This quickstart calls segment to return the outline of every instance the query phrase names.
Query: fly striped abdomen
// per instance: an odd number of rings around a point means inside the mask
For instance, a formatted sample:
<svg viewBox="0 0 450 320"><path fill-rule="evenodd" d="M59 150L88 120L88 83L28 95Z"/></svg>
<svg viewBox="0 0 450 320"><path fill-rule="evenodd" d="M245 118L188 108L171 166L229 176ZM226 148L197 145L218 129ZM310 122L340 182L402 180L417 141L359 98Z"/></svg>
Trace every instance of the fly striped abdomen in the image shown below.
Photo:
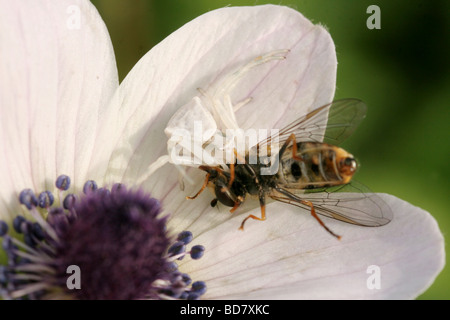
<svg viewBox="0 0 450 320"><path fill-rule="evenodd" d="M341 148L329 144L314 142L300 142L296 144L297 148L296 158L293 157L293 148L291 144L280 156L280 167L278 175L280 185L284 185L285 188L310 189L349 183L357 167L353 156Z"/></svg>

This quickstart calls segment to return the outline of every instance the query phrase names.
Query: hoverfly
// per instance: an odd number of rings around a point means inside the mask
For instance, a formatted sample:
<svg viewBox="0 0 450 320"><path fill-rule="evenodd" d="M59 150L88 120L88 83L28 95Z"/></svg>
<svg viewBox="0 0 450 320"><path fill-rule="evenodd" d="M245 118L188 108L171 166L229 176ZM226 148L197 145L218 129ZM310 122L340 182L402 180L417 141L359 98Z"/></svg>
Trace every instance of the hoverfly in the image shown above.
<svg viewBox="0 0 450 320"><path fill-rule="evenodd" d="M266 219L266 202L268 197L274 200L297 206L309 210L311 214L329 233L338 238L340 237L327 227L317 214L322 215L355 225L372 227L384 225L391 221L393 214L388 205L378 196L352 180L358 165L354 157L338 145L353 133L366 114L366 105L358 99L344 99L335 101L316 109L280 130L278 137L280 147L275 150L267 150L278 162L278 170L269 176L260 173L269 165L258 160L256 164L249 163L250 155L268 147L273 137L261 141L241 158L237 153L235 162L227 165L228 167L202 165L198 168L206 172L204 183L196 195L186 198L194 199L208 186L212 187L215 197L210 204L214 206L219 202L226 206L232 207L230 212L234 212L245 200L248 195L256 196L259 200L262 216L249 215L243 220L239 229L243 229L245 223L249 218L262 221Z"/></svg>

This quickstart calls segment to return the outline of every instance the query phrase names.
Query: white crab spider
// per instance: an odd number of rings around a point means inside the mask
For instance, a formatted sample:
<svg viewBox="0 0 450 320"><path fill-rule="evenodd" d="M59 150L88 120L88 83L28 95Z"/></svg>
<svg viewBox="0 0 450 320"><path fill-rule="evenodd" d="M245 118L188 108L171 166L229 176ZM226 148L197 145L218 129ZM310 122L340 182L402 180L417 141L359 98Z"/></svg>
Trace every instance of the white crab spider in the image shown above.
<svg viewBox="0 0 450 320"><path fill-rule="evenodd" d="M226 75L219 83L208 90L198 89L199 95L193 97L190 102L179 108L169 121L164 132L168 138L167 147L168 151L167 155L162 156L153 163L141 177L139 183L144 181L159 168L167 163L174 163L182 174L186 175L179 165L197 167L201 164L214 165L225 165L225 159L216 157L205 159L204 148L227 151L233 146L232 139L226 144L222 143L227 129L239 129L234 113L252 99L248 98L233 105L230 95L233 89L249 70L257 66L273 60L284 60L289 49L272 51L253 59L233 72ZM181 159L180 154L184 155Z"/></svg>

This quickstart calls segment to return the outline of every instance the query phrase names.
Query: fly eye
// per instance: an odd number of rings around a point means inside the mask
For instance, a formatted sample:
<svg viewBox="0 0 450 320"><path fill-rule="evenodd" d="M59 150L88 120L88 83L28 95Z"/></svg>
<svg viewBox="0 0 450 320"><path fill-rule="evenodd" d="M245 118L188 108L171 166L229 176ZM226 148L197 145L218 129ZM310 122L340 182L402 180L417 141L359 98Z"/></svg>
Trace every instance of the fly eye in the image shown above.
<svg viewBox="0 0 450 320"><path fill-rule="evenodd" d="M352 164L356 161L352 158L350 157L346 157L348 158L345 158L344 163L344 165L348 166L352 166Z"/></svg>
<svg viewBox="0 0 450 320"><path fill-rule="evenodd" d="M346 157L342 162L343 167L345 167L352 172L356 170L357 165L356 160L352 157Z"/></svg>

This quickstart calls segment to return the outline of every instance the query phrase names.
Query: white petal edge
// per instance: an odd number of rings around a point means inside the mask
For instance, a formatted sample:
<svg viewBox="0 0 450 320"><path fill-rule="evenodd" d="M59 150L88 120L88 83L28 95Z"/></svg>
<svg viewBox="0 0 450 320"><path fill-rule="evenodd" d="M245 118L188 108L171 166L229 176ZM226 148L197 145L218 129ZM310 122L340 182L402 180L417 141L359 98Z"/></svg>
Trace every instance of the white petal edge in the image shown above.
<svg viewBox="0 0 450 320"><path fill-rule="evenodd" d="M81 0L73 1L66 0L57 2L45 0L28 2L0 0L0 13L0 68L2 72L0 76L0 149L4 157L0 162L0 173L2 177L0 184L0 209L3 217L17 213L16 202L18 193L24 188L31 188L38 192L45 190L53 190L56 176L62 174L68 174L76 186L81 186L86 177L87 167L93 151L95 135L98 122L118 84L117 70L111 42L106 28L95 7L88 1Z"/></svg>
<svg viewBox="0 0 450 320"><path fill-rule="evenodd" d="M336 71L336 60L334 46L328 33L321 26L315 26L295 10L281 6L266 5L251 7L229 7L209 12L193 20L169 36L145 55L136 65L122 83L111 110L110 119L100 133L96 147L103 154L112 154L110 162L93 161L91 168L93 174L103 169L106 182L124 181L130 183L136 181L149 165L162 155L167 153L164 131L166 124L175 111L198 94L197 88L209 86L226 74L257 56L277 49L291 49L288 59L255 68L248 77L248 81L233 93L233 98L242 99L250 93L255 93L254 99L238 114L242 127L272 128L276 123L282 125L320 105L331 101L334 94ZM166 166L151 178L145 185L156 197L166 195L169 189L175 186L177 179L176 171L173 166ZM275 109L280 110L278 118L271 116Z"/></svg>
<svg viewBox="0 0 450 320"><path fill-rule="evenodd" d="M193 279L206 281L208 289L204 299L412 299L424 292L433 282L445 264L444 239L434 218L427 212L391 195L379 194L394 211L394 218L388 225L373 228L359 227L324 218L326 225L344 237L339 241L330 236L307 212L285 205L274 203L267 206L267 218L266 222L248 221L244 233L236 229L247 214L235 216L197 236L194 244L203 244L206 248L204 257L197 261L181 261L179 270L189 273ZM373 265L378 266L380 271L380 289L369 289L367 282L369 277L368 268ZM199 220L193 224L208 222ZM209 215L204 215L202 219L207 220Z"/></svg>

